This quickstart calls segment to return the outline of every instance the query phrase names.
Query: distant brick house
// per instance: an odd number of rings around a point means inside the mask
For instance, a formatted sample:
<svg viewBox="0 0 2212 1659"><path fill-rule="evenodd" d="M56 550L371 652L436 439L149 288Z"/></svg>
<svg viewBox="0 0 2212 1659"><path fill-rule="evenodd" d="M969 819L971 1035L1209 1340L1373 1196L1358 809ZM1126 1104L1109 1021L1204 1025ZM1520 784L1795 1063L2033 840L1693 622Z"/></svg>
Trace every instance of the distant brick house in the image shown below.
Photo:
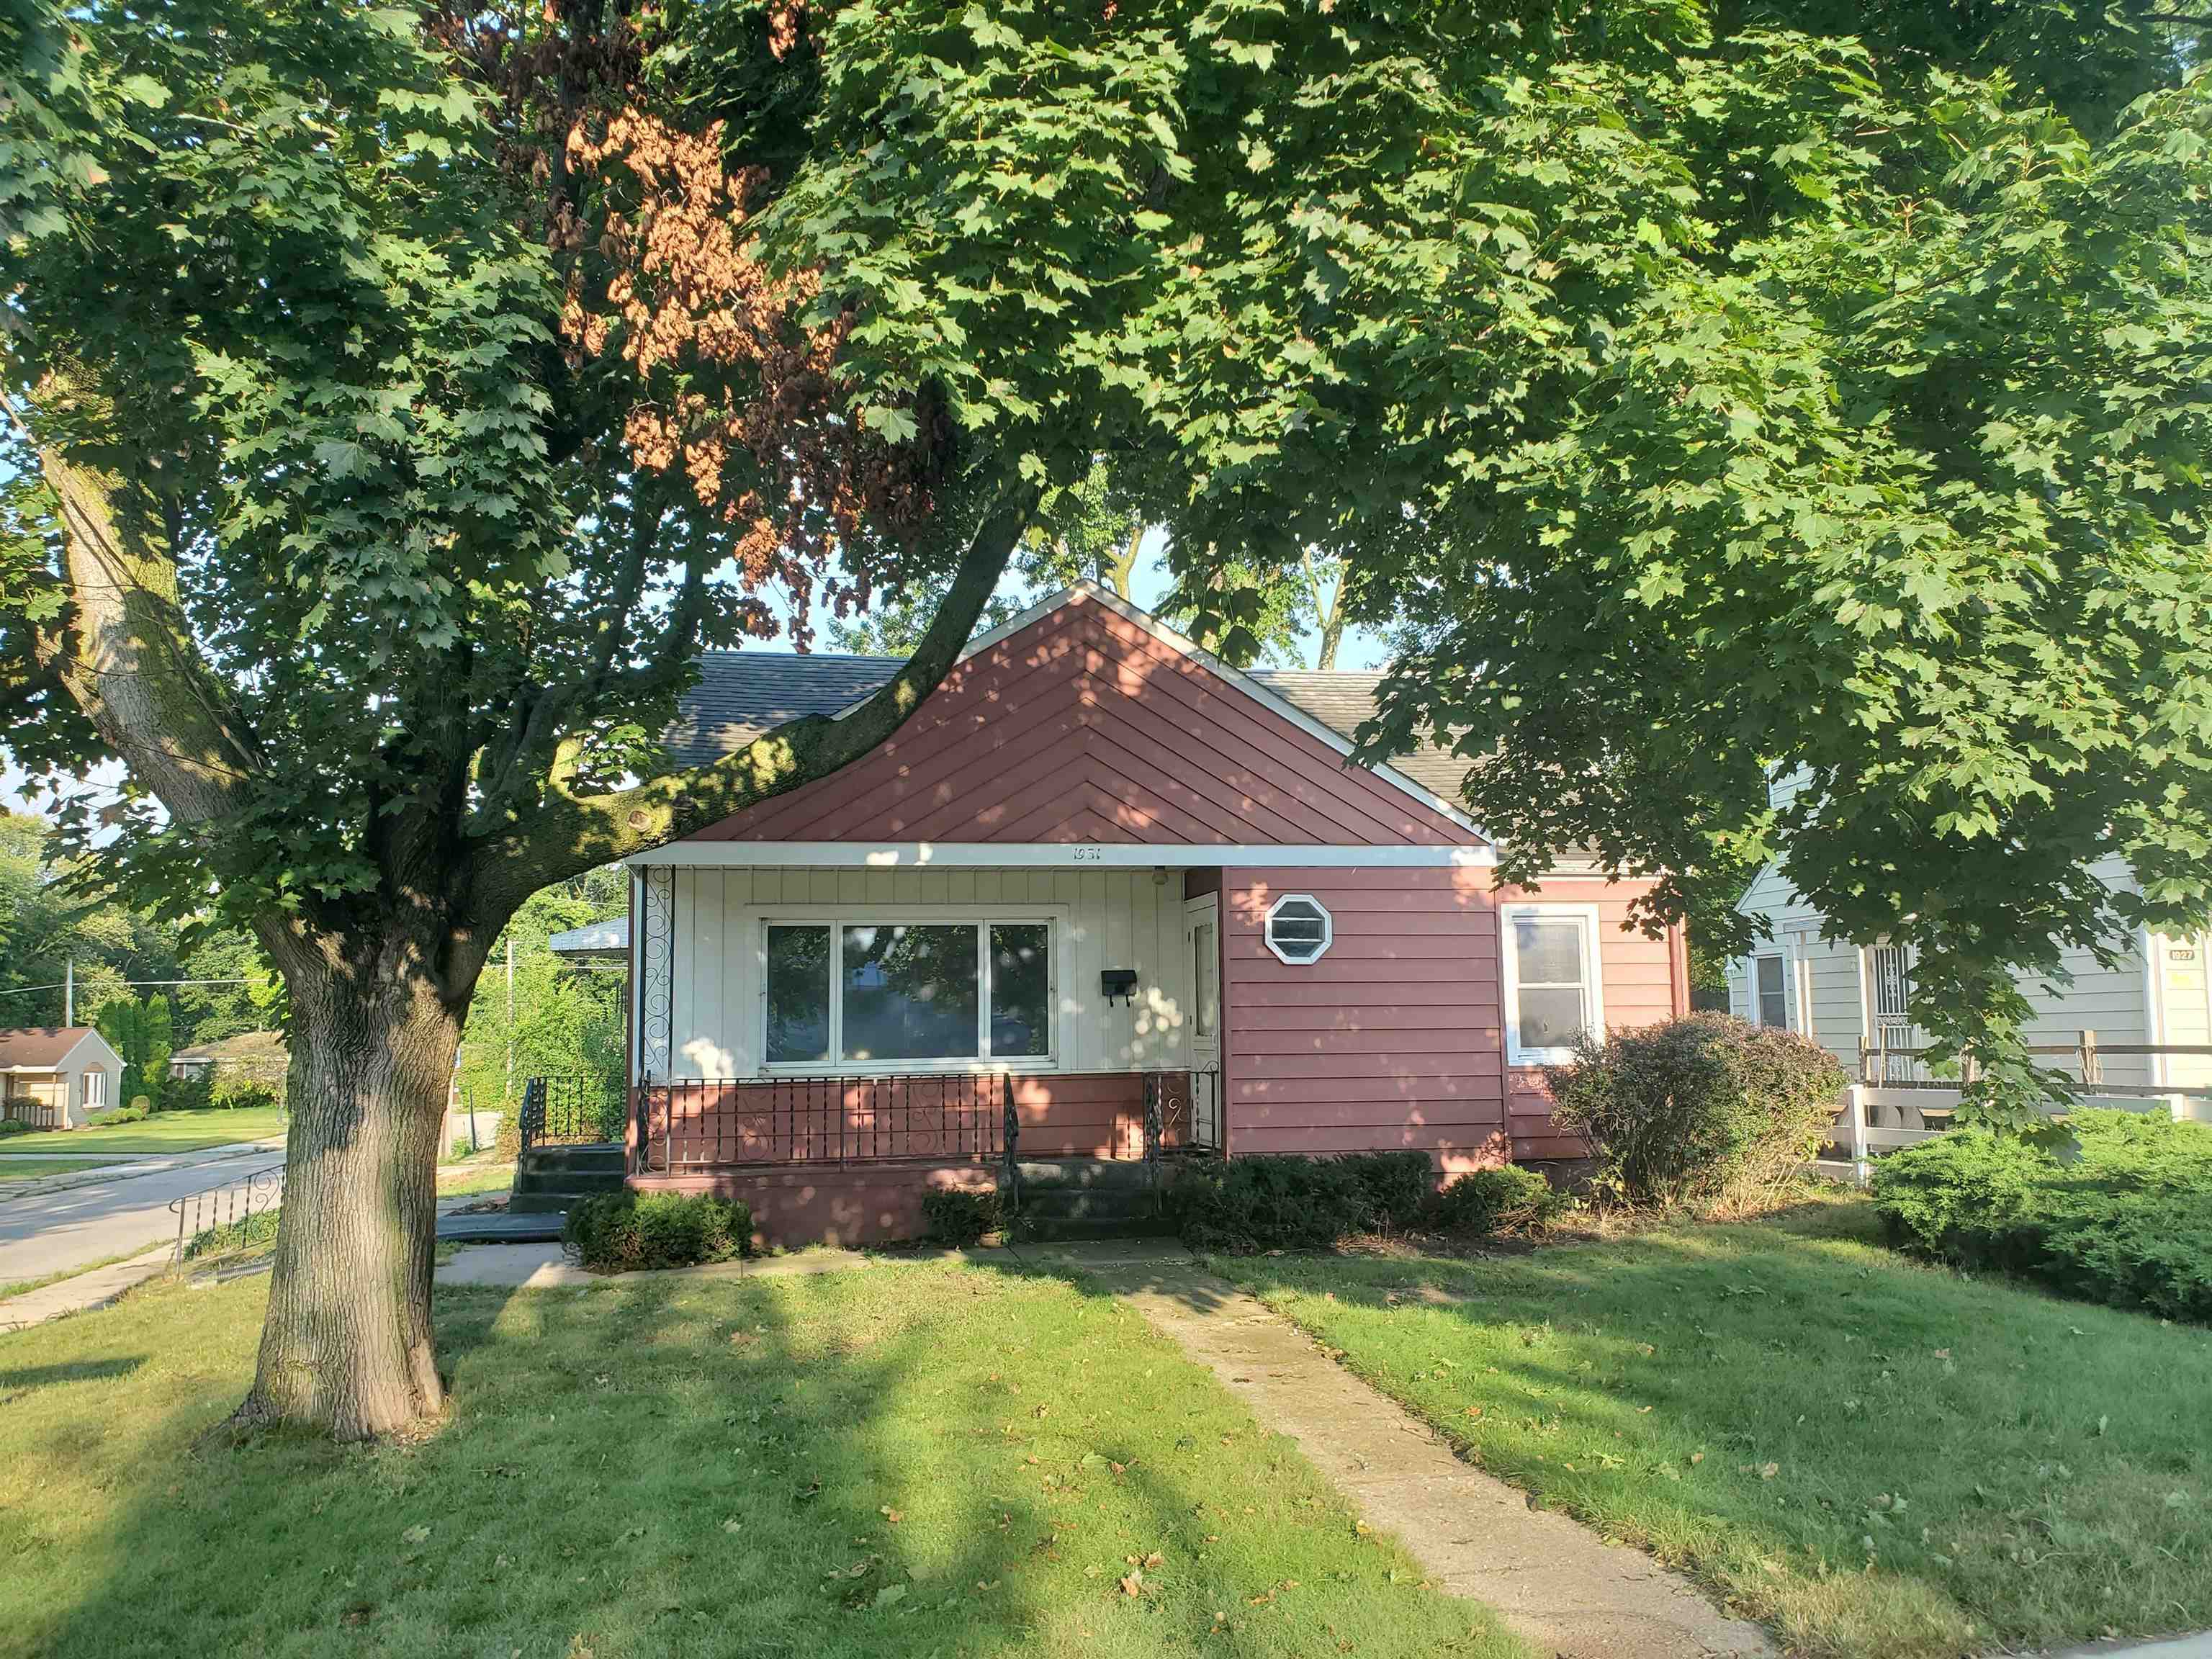
<svg viewBox="0 0 2212 1659"><path fill-rule="evenodd" d="M100 1032L90 1027L42 1027L0 1031L0 1117L45 1129L68 1129L83 1127L91 1115L118 1103L124 1063Z"/></svg>
<svg viewBox="0 0 2212 1659"><path fill-rule="evenodd" d="M1492 888L1498 848L1455 803L1462 761L1431 750L1371 770L1348 764L1352 731L1370 713L1377 675L1234 671L1103 589L1080 585L980 639L913 718L876 750L838 772L631 860L629 1182L639 1188L712 1189L745 1198L770 1238L864 1240L912 1233L927 1187L987 1183L1011 1136L1026 1159L1421 1151L1443 1171L1580 1152L1553 1125L1541 1069L1580 1031L1662 1020L1689 1006L1683 940L1624 928L1638 886L1583 866L1558 869L1535 890ZM744 652L709 655L671 742L686 763L732 751L786 718L846 709L895 672L894 659Z"/></svg>

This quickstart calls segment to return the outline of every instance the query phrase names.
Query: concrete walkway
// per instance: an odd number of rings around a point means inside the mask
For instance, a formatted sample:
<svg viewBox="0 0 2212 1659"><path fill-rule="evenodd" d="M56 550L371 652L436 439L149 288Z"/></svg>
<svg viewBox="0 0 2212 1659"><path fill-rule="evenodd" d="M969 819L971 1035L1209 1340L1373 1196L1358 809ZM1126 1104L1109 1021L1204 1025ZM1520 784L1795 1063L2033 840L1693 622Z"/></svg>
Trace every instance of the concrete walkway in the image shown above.
<svg viewBox="0 0 2212 1659"><path fill-rule="evenodd" d="M174 1246L167 1242L141 1254L0 1301L0 1332L28 1328L63 1316L108 1306L129 1291L169 1269Z"/></svg>
<svg viewBox="0 0 2212 1659"><path fill-rule="evenodd" d="M1446 1591L1489 1604L1539 1653L1566 1659L1702 1659L1703 1656L1764 1656L1774 1651L1760 1626L1725 1616L1694 1586L1632 1547L1608 1544L1568 1516L1530 1508L1526 1494L1462 1462L1432 1431L1327 1357L1312 1340L1258 1302L1195 1265L1177 1246L1135 1242L1018 1249L1024 1263L1074 1273L1121 1297L1247 1403L1262 1426L1290 1436L1313 1465L1349 1497L1372 1524L1392 1532Z"/></svg>
<svg viewBox="0 0 2212 1659"><path fill-rule="evenodd" d="M437 1285L535 1289L615 1287L645 1280L734 1279L803 1276L912 1262L962 1259L1006 1263L1009 1252L906 1251L881 1255L852 1250L824 1249L696 1267L610 1275L590 1273L568 1260L560 1243L467 1245L434 1271Z"/></svg>

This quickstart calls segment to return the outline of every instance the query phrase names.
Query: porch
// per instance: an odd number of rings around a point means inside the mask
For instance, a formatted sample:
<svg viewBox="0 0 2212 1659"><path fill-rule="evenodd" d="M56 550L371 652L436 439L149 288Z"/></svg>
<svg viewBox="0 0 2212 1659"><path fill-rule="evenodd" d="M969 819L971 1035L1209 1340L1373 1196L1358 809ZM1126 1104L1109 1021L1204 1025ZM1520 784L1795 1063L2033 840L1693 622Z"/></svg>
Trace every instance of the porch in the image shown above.
<svg viewBox="0 0 2212 1659"><path fill-rule="evenodd" d="M866 1244L913 1239L927 1230L923 1199L933 1190L1000 1191L1008 1210L1046 1228L1082 1231L1091 1224L1139 1231L1159 1218L1161 1196L1178 1162L1221 1155L1223 1131L1219 1071L1155 1067L1143 1072L1033 1074L983 1071L854 1076L649 1080L628 1091L578 1076L531 1079L519 1117L523 1158L516 1190L541 1209L586 1195L579 1170L619 1167L621 1183L635 1190L708 1194L746 1203L763 1244Z"/></svg>

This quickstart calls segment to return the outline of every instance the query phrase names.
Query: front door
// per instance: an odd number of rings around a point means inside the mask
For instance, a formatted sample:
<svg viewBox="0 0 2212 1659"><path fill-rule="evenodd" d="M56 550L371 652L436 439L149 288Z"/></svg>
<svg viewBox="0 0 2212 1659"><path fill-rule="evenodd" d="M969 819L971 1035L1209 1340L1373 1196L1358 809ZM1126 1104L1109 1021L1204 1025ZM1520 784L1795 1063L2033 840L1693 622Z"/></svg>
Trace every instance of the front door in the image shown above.
<svg viewBox="0 0 2212 1659"><path fill-rule="evenodd" d="M1184 1026L1190 1056L1193 1145L1217 1150L1221 1145L1220 1075L1221 1016L1220 953L1218 894L1186 900L1183 933L1193 1004Z"/></svg>

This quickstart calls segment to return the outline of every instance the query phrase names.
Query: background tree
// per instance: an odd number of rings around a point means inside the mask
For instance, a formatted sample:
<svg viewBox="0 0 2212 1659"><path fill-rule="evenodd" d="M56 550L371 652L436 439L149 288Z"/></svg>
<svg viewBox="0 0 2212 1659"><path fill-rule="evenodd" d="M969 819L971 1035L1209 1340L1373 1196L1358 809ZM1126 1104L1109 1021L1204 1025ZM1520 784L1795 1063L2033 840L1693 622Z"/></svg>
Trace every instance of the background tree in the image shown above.
<svg viewBox="0 0 2212 1659"><path fill-rule="evenodd" d="M103 1002L94 1022L102 1036L123 1060L122 1092L124 1103L134 1104L143 1097L150 1109L160 1110L169 1059L174 1046L169 1000L162 994L140 998L126 993Z"/></svg>

